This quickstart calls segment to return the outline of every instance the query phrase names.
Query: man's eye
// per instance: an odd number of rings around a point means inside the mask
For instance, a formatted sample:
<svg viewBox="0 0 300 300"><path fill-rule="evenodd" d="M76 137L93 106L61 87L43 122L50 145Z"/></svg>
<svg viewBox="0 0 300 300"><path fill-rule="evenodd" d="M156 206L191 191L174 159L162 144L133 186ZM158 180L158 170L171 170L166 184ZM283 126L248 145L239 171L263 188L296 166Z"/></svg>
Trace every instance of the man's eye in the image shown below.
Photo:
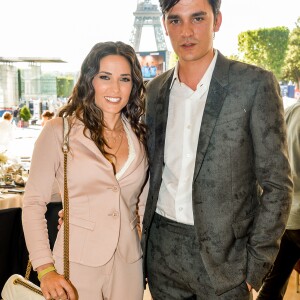
<svg viewBox="0 0 300 300"><path fill-rule="evenodd" d="M194 17L194 22L201 22L203 19L203 17L196 17L195 19Z"/></svg>
<svg viewBox="0 0 300 300"><path fill-rule="evenodd" d="M180 21L177 19L172 19L174 20L170 20L170 24L176 24L174 25L179 24Z"/></svg>

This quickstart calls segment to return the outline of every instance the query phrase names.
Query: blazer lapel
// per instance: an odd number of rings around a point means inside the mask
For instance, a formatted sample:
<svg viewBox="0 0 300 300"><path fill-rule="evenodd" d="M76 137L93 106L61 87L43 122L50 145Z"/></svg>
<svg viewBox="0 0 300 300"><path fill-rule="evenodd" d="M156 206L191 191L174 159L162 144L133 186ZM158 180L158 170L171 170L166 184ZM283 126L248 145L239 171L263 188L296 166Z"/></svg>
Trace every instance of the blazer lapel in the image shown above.
<svg viewBox="0 0 300 300"><path fill-rule="evenodd" d="M201 168L203 161L206 152L216 123L221 110L225 99L227 94L227 90L225 86L228 84L229 59L227 59L219 52L214 72L211 81L206 103L203 115L199 137L197 149L197 154L195 163L194 176L194 182Z"/></svg>
<svg viewBox="0 0 300 300"><path fill-rule="evenodd" d="M156 166L158 172L155 171L154 174L161 174L156 178L160 178L157 183L160 184L161 177L164 158L164 152L165 138L167 121L168 113L169 100L170 90L170 85L172 81L173 75L174 70L171 70L166 78L162 84L160 89L156 104L155 128L155 148L154 146L155 151L154 162L153 166Z"/></svg>
<svg viewBox="0 0 300 300"><path fill-rule="evenodd" d="M126 118L125 120L125 125L129 131L129 134L132 140L133 145L135 152L135 158L130 164L124 173L120 178L120 180L125 178L129 175L140 165L142 161L145 157L146 153L142 145L133 131L129 122Z"/></svg>

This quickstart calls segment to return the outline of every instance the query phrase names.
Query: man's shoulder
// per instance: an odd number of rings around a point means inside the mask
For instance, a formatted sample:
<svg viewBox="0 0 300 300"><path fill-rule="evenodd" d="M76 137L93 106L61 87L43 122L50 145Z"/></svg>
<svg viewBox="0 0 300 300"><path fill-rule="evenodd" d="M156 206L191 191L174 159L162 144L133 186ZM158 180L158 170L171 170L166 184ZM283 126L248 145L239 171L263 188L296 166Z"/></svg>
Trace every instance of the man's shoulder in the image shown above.
<svg viewBox="0 0 300 300"><path fill-rule="evenodd" d="M273 73L263 68L256 65L251 64L235 60L229 59L228 59L230 63L230 69L232 72L236 72L239 74L237 75L250 74L255 74L259 76L259 74L263 75L264 76L268 74L271 75Z"/></svg>
<svg viewBox="0 0 300 300"><path fill-rule="evenodd" d="M147 84L147 90L148 92L154 90L152 89L157 89L157 88L165 83L172 75L174 71L174 68L173 68L169 70L168 70L156 77L150 80Z"/></svg>

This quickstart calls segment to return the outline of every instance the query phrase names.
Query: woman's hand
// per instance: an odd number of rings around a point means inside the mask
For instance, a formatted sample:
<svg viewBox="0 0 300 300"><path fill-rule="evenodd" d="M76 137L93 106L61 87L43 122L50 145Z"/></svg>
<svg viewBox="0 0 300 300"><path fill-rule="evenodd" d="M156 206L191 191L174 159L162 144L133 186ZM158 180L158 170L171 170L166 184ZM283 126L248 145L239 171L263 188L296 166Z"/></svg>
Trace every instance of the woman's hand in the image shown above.
<svg viewBox="0 0 300 300"><path fill-rule="evenodd" d="M53 271L46 274L41 278L40 285L41 288L44 296L46 300L51 300L49 299L58 300L77 300L78 298L78 294L74 286L61 275L56 272L57 271Z"/></svg>

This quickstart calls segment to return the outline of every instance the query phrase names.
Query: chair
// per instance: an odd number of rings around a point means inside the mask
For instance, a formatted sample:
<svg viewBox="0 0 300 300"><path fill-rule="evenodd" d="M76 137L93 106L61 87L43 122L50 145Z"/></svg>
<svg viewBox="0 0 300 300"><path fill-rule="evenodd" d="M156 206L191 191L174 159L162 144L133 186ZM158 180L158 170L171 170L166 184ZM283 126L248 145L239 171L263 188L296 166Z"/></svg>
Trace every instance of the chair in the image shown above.
<svg viewBox="0 0 300 300"><path fill-rule="evenodd" d="M21 220L22 210L21 208L0 209L0 238L1 242L0 253L0 291L1 291L7 279L14 274L22 274L24 277L29 255L27 249ZM47 205L47 210L46 215L50 246L52 250L57 235L58 215L58 211L62 209L62 202L52 202ZM31 272L29 280L38 285L39 285L36 272Z"/></svg>
<svg viewBox="0 0 300 300"><path fill-rule="evenodd" d="M0 291L1 291L7 279L13 274L17 273L21 274L24 273L25 275L26 265L24 269L23 259L27 252L22 228L21 216L22 208L11 208L7 209L0 209L0 237L1 241L0 254Z"/></svg>

